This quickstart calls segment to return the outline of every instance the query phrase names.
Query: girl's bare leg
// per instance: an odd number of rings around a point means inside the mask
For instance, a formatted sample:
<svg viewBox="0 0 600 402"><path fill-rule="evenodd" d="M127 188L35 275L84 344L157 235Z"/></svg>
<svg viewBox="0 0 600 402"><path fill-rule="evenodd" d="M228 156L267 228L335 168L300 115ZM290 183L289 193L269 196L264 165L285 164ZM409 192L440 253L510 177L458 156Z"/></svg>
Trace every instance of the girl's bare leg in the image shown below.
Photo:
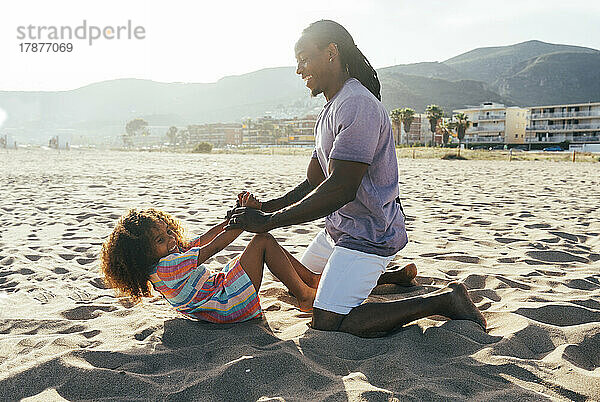
<svg viewBox="0 0 600 402"><path fill-rule="evenodd" d="M290 261L293 267L296 271L300 278L310 287L314 289L317 289L321 276L322 275L314 273L308 269L299 261L284 248L279 245Z"/></svg>
<svg viewBox="0 0 600 402"><path fill-rule="evenodd" d="M261 285L263 272L264 263L266 263L270 271L294 294L298 301L301 310L306 311L311 310L316 292L316 290L310 287L303 281L294 268L285 251L270 234L265 233L255 235L248 245L240 258L240 263L252 282L257 292L259 291Z"/></svg>

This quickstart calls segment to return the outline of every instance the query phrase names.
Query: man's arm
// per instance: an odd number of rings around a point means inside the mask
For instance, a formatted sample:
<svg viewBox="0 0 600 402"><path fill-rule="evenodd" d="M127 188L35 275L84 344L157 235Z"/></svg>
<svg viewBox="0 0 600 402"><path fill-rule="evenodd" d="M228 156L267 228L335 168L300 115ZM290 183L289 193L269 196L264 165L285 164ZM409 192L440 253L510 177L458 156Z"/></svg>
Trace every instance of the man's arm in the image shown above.
<svg viewBox="0 0 600 402"><path fill-rule="evenodd" d="M211 257L222 250L237 238L244 230L238 229L233 229L231 230L227 230L222 232L215 237L207 244L200 248L198 256L197 265L199 265L203 263Z"/></svg>
<svg viewBox="0 0 600 402"><path fill-rule="evenodd" d="M237 208L233 215L228 228L243 228L248 231L257 233L264 232L280 227L307 222L326 216L352 201L356 197L356 193L369 164L331 159L330 168L331 175L318 186L308 197L304 198L301 202L279 212L270 214L255 210L244 208Z"/></svg>
<svg viewBox="0 0 600 402"><path fill-rule="evenodd" d="M307 179L282 197L263 202L260 209L264 212L274 212L282 209L296 203L305 197L325 180L325 176L322 170L317 158L312 158L307 169Z"/></svg>

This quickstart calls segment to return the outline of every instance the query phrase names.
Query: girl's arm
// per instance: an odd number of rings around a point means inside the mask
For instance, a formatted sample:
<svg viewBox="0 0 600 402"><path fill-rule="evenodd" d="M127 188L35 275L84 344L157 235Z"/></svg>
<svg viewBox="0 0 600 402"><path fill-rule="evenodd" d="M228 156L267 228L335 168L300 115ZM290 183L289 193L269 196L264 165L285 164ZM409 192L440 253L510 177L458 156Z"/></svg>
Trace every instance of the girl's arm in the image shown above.
<svg viewBox="0 0 600 402"><path fill-rule="evenodd" d="M216 225L210 229L205 233L199 237L199 242L196 246L202 247L206 245L215 239L216 236L223 232L225 227L228 223L228 219L226 219L226 220Z"/></svg>
<svg viewBox="0 0 600 402"><path fill-rule="evenodd" d="M199 265L203 263L211 257L222 250L228 245L236 239L244 230L238 229L233 229L231 230L223 231L215 237L207 244L200 248L198 256L197 265Z"/></svg>

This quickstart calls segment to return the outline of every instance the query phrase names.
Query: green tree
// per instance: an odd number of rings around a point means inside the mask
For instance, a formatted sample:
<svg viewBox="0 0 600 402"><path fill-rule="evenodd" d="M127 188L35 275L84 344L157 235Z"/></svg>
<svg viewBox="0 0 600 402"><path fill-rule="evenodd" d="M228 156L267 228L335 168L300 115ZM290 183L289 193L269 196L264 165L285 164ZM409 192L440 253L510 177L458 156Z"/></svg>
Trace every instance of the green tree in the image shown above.
<svg viewBox="0 0 600 402"><path fill-rule="evenodd" d="M454 125L450 122L447 120L443 119L440 123L440 129L442 132L442 137L443 145L445 146L447 145L452 134L452 132Z"/></svg>
<svg viewBox="0 0 600 402"><path fill-rule="evenodd" d="M198 143L192 151L194 153L210 153L212 150L212 144L211 144L207 142L200 142L202 143Z"/></svg>
<svg viewBox="0 0 600 402"><path fill-rule="evenodd" d="M174 126L171 126L168 130L166 134L170 144L173 145L176 143L178 129Z"/></svg>
<svg viewBox="0 0 600 402"><path fill-rule="evenodd" d="M435 136L435 131L438 121L443 118L444 114L443 110L440 106L433 104L427 105L426 112L427 118L430 124L430 131L432 132L432 136L431 145L434 146Z"/></svg>
<svg viewBox="0 0 600 402"><path fill-rule="evenodd" d="M455 127L459 141L458 152L459 157L460 155L460 148L465 136L466 130L470 127L471 123L468 118L468 116L464 113L458 113L453 116L454 121L453 126Z"/></svg>
<svg viewBox="0 0 600 402"><path fill-rule="evenodd" d="M414 120L415 110L411 108L403 108L398 111L400 112L399 113L400 121L403 123L406 136L406 144L408 144L408 134L413 121Z"/></svg>
<svg viewBox="0 0 600 402"><path fill-rule="evenodd" d="M400 141L400 134L401 112L402 108L395 108L397 109L393 109L390 113L390 118L396 133L395 145L399 145Z"/></svg>
<svg viewBox="0 0 600 402"><path fill-rule="evenodd" d="M140 135L146 136L149 132L148 127L148 123L144 119L140 118L136 118L126 123L125 129L125 133L121 136L124 143L127 148L133 146L133 137Z"/></svg>

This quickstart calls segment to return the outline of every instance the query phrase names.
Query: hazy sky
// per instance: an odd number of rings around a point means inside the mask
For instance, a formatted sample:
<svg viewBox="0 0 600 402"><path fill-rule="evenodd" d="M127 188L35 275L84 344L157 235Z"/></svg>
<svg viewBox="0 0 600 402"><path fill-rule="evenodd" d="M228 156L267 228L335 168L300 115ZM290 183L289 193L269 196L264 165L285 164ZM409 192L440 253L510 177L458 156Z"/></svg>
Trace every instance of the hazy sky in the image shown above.
<svg viewBox="0 0 600 402"><path fill-rule="evenodd" d="M392 65L425 61L441 61L477 47L507 45L533 39L549 42L584 46L600 49L600 1L590 0L556 1L552 0L534 1L527 0L488 2L466 0L458 1L365 1L312 1L242 1L122 0L82 1L60 0L46 1L8 0L0 4L0 90L56 90L71 89L102 80L129 77L149 79L166 82L212 82L224 76L240 74L267 67L294 65L293 46L303 28L317 19L333 19L343 24L353 36L358 46L376 68ZM17 26L81 26L84 19L90 24L101 28L125 25L130 19L133 26L142 26L145 31L145 40L97 40L90 47L85 40L64 40L75 45L72 53L21 53L19 44L28 40L17 38Z"/></svg>

